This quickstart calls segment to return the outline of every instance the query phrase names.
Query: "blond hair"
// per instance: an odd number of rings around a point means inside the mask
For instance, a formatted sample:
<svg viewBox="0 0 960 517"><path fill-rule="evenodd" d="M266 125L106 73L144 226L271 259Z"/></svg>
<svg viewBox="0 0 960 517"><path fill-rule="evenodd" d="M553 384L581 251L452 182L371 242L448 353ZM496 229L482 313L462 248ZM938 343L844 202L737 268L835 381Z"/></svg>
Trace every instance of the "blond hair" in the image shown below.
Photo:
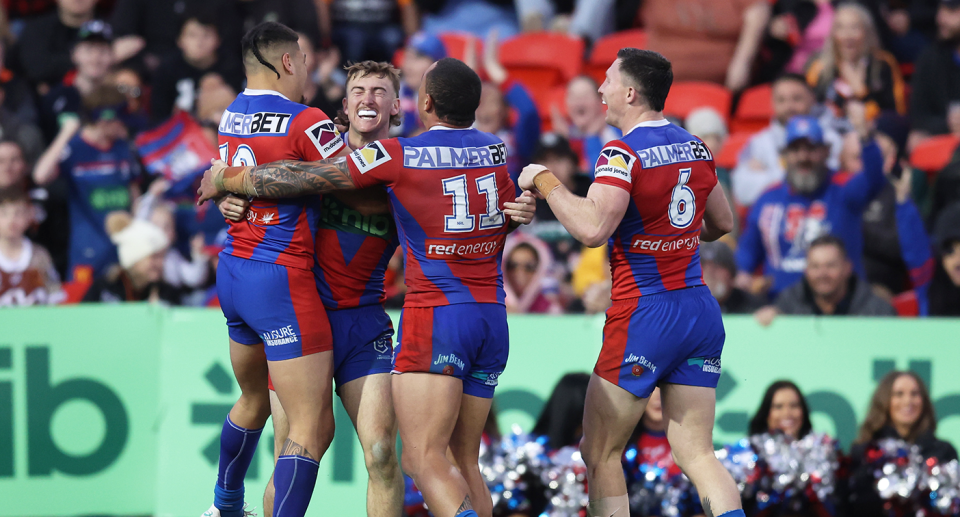
<svg viewBox="0 0 960 517"><path fill-rule="evenodd" d="M381 61L366 60L354 63L348 63L344 68L347 75L346 83L348 86L351 80L374 75L380 78L385 78L389 79L395 91L395 95L399 98L400 90L400 71L390 63ZM390 117L390 124L396 126L401 125L401 117L399 113Z"/></svg>

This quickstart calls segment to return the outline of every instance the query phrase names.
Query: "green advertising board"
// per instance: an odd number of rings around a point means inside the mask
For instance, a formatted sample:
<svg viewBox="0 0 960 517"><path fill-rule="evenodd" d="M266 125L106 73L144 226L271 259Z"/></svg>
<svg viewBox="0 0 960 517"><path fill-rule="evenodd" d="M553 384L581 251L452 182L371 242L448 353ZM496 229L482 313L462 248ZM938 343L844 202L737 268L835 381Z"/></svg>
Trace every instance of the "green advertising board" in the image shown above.
<svg viewBox="0 0 960 517"><path fill-rule="evenodd" d="M19 309L0 310L0 484L0 517L111 514L195 517L209 507L215 480L220 426L239 392L231 372L222 315L216 310L166 309L142 305ZM727 338L717 403L717 444L740 439L766 385L780 377L795 380L809 398L815 429L832 433L848 445L865 410L876 380L892 368L915 370L929 383L940 421L939 436L960 444L960 377L954 372L960 360L960 320L779 318L769 328L761 328L749 317L726 317ZM565 372L590 371L599 351L603 316L510 316L511 354L495 398L502 428L529 430L554 384ZM366 475L361 451L348 417L338 403L336 438L323 460L311 515L364 515ZM267 431L248 476L247 501L256 508L270 474L272 434Z"/></svg>

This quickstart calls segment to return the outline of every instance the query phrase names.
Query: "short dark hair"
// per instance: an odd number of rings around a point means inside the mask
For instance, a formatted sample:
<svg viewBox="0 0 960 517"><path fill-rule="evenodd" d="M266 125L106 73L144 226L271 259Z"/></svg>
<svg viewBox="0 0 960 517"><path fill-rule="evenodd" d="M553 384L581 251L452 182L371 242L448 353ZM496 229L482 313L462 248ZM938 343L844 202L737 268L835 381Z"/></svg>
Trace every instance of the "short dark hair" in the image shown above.
<svg viewBox="0 0 960 517"><path fill-rule="evenodd" d="M556 450L565 446L576 445L581 437L582 433L582 420L587 390L590 379L590 373L566 373L555 386L548 400L543 407L532 432L535 436L547 436L547 444L550 449Z"/></svg>
<svg viewBox="0 0 960 517"><path fill-rule="evenodd" d="M82 119L88 123L94 123L101 119L105 112L110 111L114 112L112 116L115 118L126 108L127 100L126 96L118 91L117 85L107 84L102 84L97 86L89 93L82 98Z"/></svg>
<svg viewBox="0 0 960 517"><path fill-rule="evenodd" d="M298 45L299 36L294 30L280 23L268 21L259 24L246 33L241 40L241 53L245 68L249 74L248 64L257 62L276 73L279 79L280 74L273 64L269 63L263 56L262 52L272 46L282 44Z"/></svg>
<svg viewBox="0 0 960 517"><path fill-rule="evenodd" d="M782 82L797 82L802 84L809 89L810 87L805 76L801 74L797 73L788 72L781 74L774 79L772 86Z"/></svg>
<svg viewBox="0 0 960 517"><path fill-rule="evenodd" d="M481 97L482 83L477 73L463 62L453 58L443 58L436 62L434 68L427 73L425 79L425 88L426 94L432 97L435 108L436 114L441 121L458 126L471 126L475 120L475 113L479 106Z"/></svg>
<svg viewBox="0 0 960 517"><path fill-rule="evenodd" d="M812 426L809 409L804 396L796 384L788 380L778 380L771 384L767 389L763 397L759 408L754 416L749 423L749 434L752 435L762 434L770 431L768 424L768 419L771 411L774 395L779 391L783 389L791 389L797 394L803 414L801 425L797 439L803 438L812 430Z"/></svg>
<svg viewBox="0 0 960 517"><path fill-rule="evenodd" d="M631 81L651 109L655 111L663 111L666 99L673 81L672 65L669 60L657 52L632 48L623 48L617 52L617 57L620 61L619 69L621 74Z"/></svg>
<svg viewBox="0 0 960 517"><path fill-rule="evenodd" d="M193 21L200 25L214 29L219 35L218 14L213 8L205 5L196 5L186 9L181 18L182 22L180 26L180 32L181 34L187 22Z"/></svg>
<svg viewBox="0 0 960 517"><path fill-rule="evenodd" d="M830 234L826 234L818 237L811 242L808 248L808 252L816 247L823 246L836 246L845 260L849 257L844 242L839 238Z"/></svg>
<svg viewBox="0 0 960 517"><path fill-rule="evenodd" d="M4 188L0 188L0 205L9 203L24 202L29 203L30 198L26 190L21 185L17 184Z"/></svg>

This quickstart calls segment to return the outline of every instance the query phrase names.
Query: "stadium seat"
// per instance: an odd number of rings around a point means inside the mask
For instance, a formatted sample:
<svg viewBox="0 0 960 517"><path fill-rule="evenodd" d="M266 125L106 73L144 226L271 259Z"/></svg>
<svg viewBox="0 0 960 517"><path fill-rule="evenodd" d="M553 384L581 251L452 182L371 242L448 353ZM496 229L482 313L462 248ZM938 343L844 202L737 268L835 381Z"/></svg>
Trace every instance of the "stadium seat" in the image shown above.
<svg viewBox="0 0 960 517"><path fill-rule="evenodd" d="M738 132L730 135L720 151L715 157L715 165L728 169L732 169L736 166L740 152L743 147L749 140L753 136L754 132Z"/></svg>
<svg viewBox="0 0 960 517"><path fill-rule="evenodd" d="M638 29L632 29L614 33L598 39L594 45L587 63L585 72L596 80L598 84L604 81L606 70L616 58L619 50L626 47L645 48L647 39L645 31Z"/></svg>
<svg viewBox="0 0 960 517"><path fill-rule="evenodd" d="M550 93L555 86L564 85L581 72L583 64L582 59L584 47L582 40L557 33L537 32L523 34L505 41L501 45L499 54L500 60L512 79L519 81L527 88L537 105L542 116L549 116L549 103Z"/></svg>
<svg viewBox="0 0 960 517"><path fill-rule="evenodd" d="M950 135L938 135L930 138L917 145L910 157L910 162L912 166L924 171L931 177L935 175L948 164L949 164L960 142L960 138Z"/></svg>
<svg viewBox="0 0 960 517"><path fill-rule="evenodd" d="M714 83L694 81L674 83L666 100L664 112L668 115L676 116L682 120L693 110L703 107L711 107L717 110L728 122L732 98L730 92L722 86Z"/></svg>
<svg viewBox="0 0 960 517"><path fill-rule="evenodd" d="M448 57L452 57L465 62L467 47L472 42L475 46L475 58L479 64L482 60L482 42L475 36L469 33L459 32L445 32L439 34L439 37L444 44L446 51Z"/></svg>
<svg viewBox="0 0 960 517"><path fill-rule="evenodd" d="M916 292L912 290L900 294L894 297L891 302L900 317L917 317L919 314L919 307Z"/></svg>
<svg viewBox="0 0 960 517"><path fill-rule="evenodd" d="M773 116L772 99L772 84L763 84L746 89L741 96L729 129L732 133L748 131L753 132L763 129L768 125Z"/></svg>

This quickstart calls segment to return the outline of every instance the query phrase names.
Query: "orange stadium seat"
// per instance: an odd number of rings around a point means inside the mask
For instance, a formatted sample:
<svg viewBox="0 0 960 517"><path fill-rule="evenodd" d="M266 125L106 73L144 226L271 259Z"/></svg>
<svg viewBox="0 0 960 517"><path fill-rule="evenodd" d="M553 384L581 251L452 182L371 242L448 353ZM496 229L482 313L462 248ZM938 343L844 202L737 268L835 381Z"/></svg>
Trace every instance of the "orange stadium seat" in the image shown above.
<svg viewBox="0 0 960 517"><path fill-rule="evenodd" d="M919 307L916 292L912 290L900 294L894 297L891 302L900 317L915 317L919 315Z"/></svg>
<svg viewBox="0 0 960 517"><path fill-rule="evenodd" d="M729 120L732 97L729 91L722 86L714 83L695 81L676 82L671 88L665 104L664 112L668 115L672 115L684 119L693 110L703 107L712 107L722 115L725 121Z"/></svg>
<svg viewBox="0 0 960 517"><path fill-rule="evenodd" d="M715 165L728 169L732 169L736 166L741 149L742 149L753 135L753 132L738 132L730 135L720 151L715 157Z"/></svg>
<svg viewBox="0 0 960 517"><path fill-rule="evenodd" d="M930 176L935 175L949 163L960 142L960 137L949 135L938 135L925 140L914 149L910 157L910 163L915 167L926 172Z"/></svg>
<svg viewBox="0 0 960 517"><path fill-rule="evenodd" d="M482 60L482 42L475 36L469 33L459 32L445 32L438 35L443 43L448 57L452 57L465 62L467 47L472 42L475 46L475 58L479 64Z"/></svg>
<svg viewBox="0 0 960 517"><path fill-rule="evenodd" d="M730 127L730 132L757 131L765 128L773 117L772 96L772 84L763 84L746 89L741 96Z"/></svg>
<svg viewBox="0 0 960 517"><path fill-rule="evenodd" d="M405 49L402 47L396 50L392 58L392 62L395 67L400 68L402 65L405 53Z"/></svg>
<svg viewBox="0 0 960 517"><path fill-rule="evenodd" d="M542 128L542 132L548 132L553 130L552 123L552 111L553 107L558 108L561 114L567 116L567 111L565 102L566 90L566 85L557 85L552 88L549 93L546 101L545 110L540 111Z"/></svg>
<svg viewBox="0 0 960 517"><path fill-rule="evenodd" d="M604 80L606 70L616 58L618 51L622 48L630 47L637 48L645 48L647 39L645 31L640 29L632 29L614 33L598 39L594 45L587 63L585 72L596 80L600 85Z"/></svg>
<svg viewBox="0 0 960 517"><path fill-rule="evenodd" d="M529 90L542 116L549 116L549 99L553 87L563 85L581 72L584 47L582 40L561 34L544 32L537 32L523 34L505 41L501 45L499 54L500 60L512 79L519 81Z"/></svg>

